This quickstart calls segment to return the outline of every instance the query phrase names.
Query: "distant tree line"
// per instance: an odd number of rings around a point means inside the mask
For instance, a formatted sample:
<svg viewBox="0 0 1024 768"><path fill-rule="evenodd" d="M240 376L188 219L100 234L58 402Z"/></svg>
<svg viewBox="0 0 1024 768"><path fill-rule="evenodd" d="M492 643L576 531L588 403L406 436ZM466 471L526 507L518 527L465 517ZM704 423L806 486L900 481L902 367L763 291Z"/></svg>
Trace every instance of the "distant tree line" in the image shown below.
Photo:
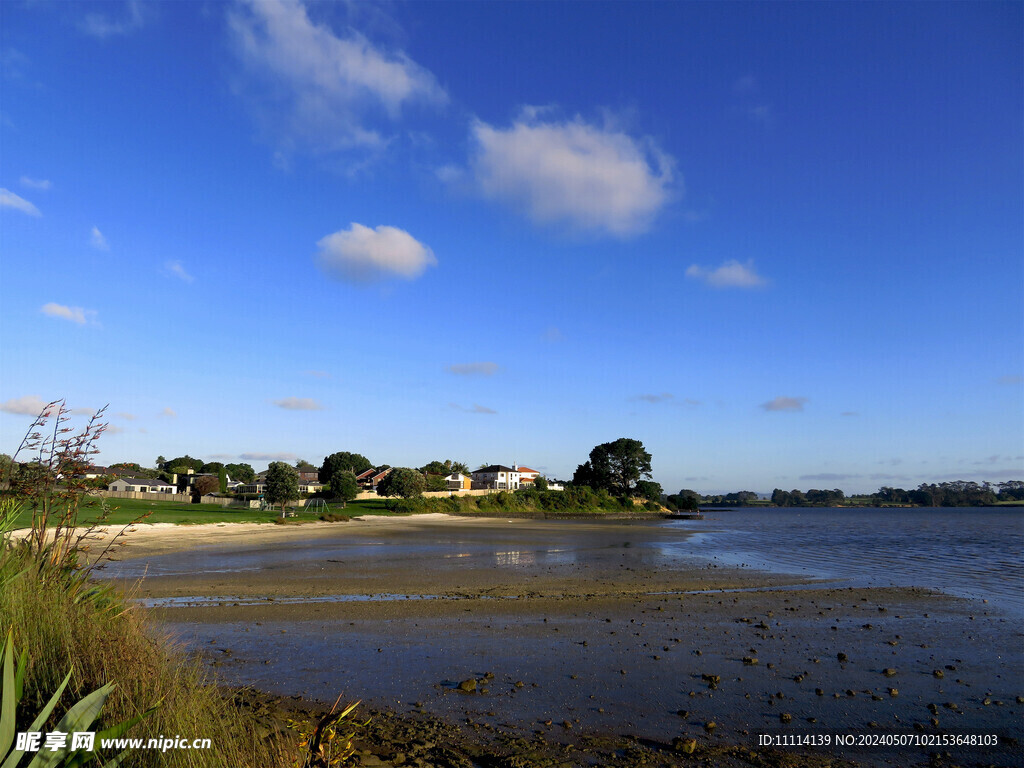
<svg viewBox="0 0 1024 768"><path fill-rule="evenodd" d="M953 481L934 484L922 484L913 490L891 487L883 487L871 494L848 496L840 489L783 490L775 488L768 502L759 500L757 494L750 491L703 495L687 488L667 497L667 504L670 508L685 509L696 509L698 505L759 506L795 507L810 506L828 507L841 506L901 506L946 507L986 506L1000 503L1024 501L1024 481L1010 481L999 483L964 481Z"/></svg>

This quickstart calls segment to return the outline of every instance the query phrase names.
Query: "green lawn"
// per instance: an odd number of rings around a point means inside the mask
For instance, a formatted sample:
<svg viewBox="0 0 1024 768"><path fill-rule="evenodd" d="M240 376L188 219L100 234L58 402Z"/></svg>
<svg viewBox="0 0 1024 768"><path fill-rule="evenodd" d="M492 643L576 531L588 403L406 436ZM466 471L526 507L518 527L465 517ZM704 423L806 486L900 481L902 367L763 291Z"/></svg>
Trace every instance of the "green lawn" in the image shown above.
<svg viewBox="0 0 1024 768"><path fill-rule="evenodd" d="M107 519L107 524L122 525L131 522L146 514L145 523L171 523L184 525L210 523L271 523L281 515L278 509L274 511L204 504L194 504L178 501L149 501L130 499L106 499L111 513ZM391 515L384 499L371 499L362 501L350 502L344 510L340 504L329 504L329 511L351 517L363 515ZM79 517L79 525L87 525L101 513L99 500L90 499L83 503ZM295 520L316 520L322 512L306 513L297 508ZM31 511L25 510L19 518L16 527L22 528L31 526Z"/></svg>

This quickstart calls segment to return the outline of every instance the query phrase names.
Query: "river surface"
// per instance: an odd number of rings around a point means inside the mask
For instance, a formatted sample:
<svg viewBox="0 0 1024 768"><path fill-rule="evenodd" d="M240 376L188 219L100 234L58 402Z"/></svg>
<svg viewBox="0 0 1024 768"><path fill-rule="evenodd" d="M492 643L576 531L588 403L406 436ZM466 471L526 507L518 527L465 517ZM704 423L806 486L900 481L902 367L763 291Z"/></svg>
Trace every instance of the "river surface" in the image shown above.
<svg viewBox="0 0 1024 768"><path fill-rule="evenodd" d="M1023 615L1024 606L1024 508L925 508L901 509L818 508L705 509L703 521L673 521L667 525L688 529L696 534L685 541L667 542L659 546L679 557L705 558L726 565L741 565L774 572L843 580L855 586L917 586L937 589L951 595L988 600Z"/></svg>
<svg viewBox="0 0 1024 768"><path fill-rule="evenodd" d="M960 761L1024 766L1024 755L1005 740L1022 738L1024 682L1024 514L1019 510L957 509L750 509L707 509L703 520L629 522L503 521L477 526L413 519L393 529L339 526L301 540L217 545L109 564L106 575L132 580L148 573L143 589L159 620L188 647L203 654L227 681L332 702L340 692L374 706L429 713L459 722L568 739L576 732L629 733L664 744L680 733L704 737L703 723L718 722L715 740L756 746L757 734L867 733L999 734L998 750L952 750ZM868 765L908 765L926 762L928 749L845 752ZM737 569L749 576L740 591L700 594L700 582ZM488 693L460 694L457 684L475 678ZM720 686L708 686L706 673L721 677ZM794 586L792 575L813 583Z"/></svg>

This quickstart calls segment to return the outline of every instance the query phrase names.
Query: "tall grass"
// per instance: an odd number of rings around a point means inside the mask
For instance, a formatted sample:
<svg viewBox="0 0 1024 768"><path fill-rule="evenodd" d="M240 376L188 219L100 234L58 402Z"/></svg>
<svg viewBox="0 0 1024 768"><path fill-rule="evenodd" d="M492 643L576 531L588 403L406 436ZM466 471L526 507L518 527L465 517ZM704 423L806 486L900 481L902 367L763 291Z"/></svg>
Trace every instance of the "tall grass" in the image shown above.
<svg viewBox="0 0 1024 768"><path fill-rule="evenodd" d="M211 739L211 749L135 750L120 764L131 767L168 766L175 768L271 767L297 764L299 757L295 737L279 735L269 723L238 708L207 674L200 662L175 651L118 590L91 582L78 557L84 533L77 524L82 491L76 479L95 452L95 440L106 427L94 417L77 433L66 426L67 411L62 400L49 403L33 424L15 457L24 450L34 456L30 461L15 465L14 477L2 479L11 489L0 501L0 636L13 635L14 648L27 653L28 664L16 717L17 728L25 730L72 669L71 680L47 726L53 727L60 715L87 694L111 682L116 685L102 710L100 727L129 720L156 707L126 734L132 738ZM25 507L32 510L32 530L26 538L13 542L10 531Z"/></svg>

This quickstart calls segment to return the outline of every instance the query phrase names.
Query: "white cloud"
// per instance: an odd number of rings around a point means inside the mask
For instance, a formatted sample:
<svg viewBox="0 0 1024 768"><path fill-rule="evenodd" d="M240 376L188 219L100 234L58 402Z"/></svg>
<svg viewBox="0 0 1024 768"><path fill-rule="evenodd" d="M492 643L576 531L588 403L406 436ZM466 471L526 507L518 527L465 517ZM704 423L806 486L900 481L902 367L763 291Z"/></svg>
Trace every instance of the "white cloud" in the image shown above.
<svg viewBox="0 0 1024 768"><path fill-rule="evenodd" d="M194 281L194 277L187 272L180 261L174 260L165 263L165 268L169 273L185 282L190 283Z"/></svg>
<svg viewBox="0 0 1024 768"><path fill-rule="evenodd" d="M29 395L18 398L14 398L6 401L0 404L0 411L14 414L34 416L39 416L48 405L52 405L54 409L58 405L43 401L38 395Z"/></svg>
<svg viewBox="0 0 1024 768"><path fill-rule="evenodd" d="M612 127L600 127L586 123L580 117L564 122L540 122L537 109L527 109L510 128L502 130L477 120L471 128L477 151L471 162L476 182L485 196L507 202L523 209L533 220L543 223L563 223L579 229L626 236L644 232L669 198L674 161L650 140L638 140Z"/></svg>
<svg viewBox="0 0 1024 768"><path fill-rule="evenodd" d="M90 244L98 250L105 251L109 251L109 245L106 239L97 226L93 226L90 233Z"/></svg>
<svg viewBox="0 0 1024 768"><path fill-rule="evenodd" d="M316 378L328 378L332 375L327 372L319 370L308 370L303 373L309 376Z"/></svg>
<svg viewBox="0 0 1024 768"><path fill-rule="evenodd" d="M122 412L115 414L116 417L122 419L132 421L138 417L134 414L126 412Z"/></svg>
<svg viewBox="0 0 1024 768"><path fill-rule="evenodd" d="M448 365L447 370L451 373L462 376L490 376L496 373L499 369L498 363L490 362L474 362L470 363Z"/></svg>
<svg viewBox="0 0 1024 768"><path fill-rule="evenodd" d="M288 139L310 143L314 148L379 147L386 141L368 124L371 113L383 109L391 119L397 119L403 106L409 102L444 103L448 97L433 75L401 51L385 52L354 30L339 36L325 24L313 23L300 0L242 0L228 16L228 23L239 57L254 73L260 88L277 88L262 111L267 117L286 120L282 128Z"/></svg>
<svg viewBox="0 0 1024 768"><path fill-rule="evenodd" d="M437 261L431 249L418 241L403 230L388 226L379 226L374 229L353 222L348 230L340 230L321 239L317 244L319 249L318 262L321 269L336 278L352 282L368 282L379 278L396 276L406 279L413 279L420 276L428 266L437 266Z"/></svg>
<svg viewBox="0 0 1024 768"><path fill-rule="evenodd" d="M124 433L126 431L121 427L114 424L107 424L105 430L106 433L111 435Z"/></svg>
<svg viewBox="0 0 1024 768"><path fill-rule="evenodd" d="M317 401L311 398L288 397L277 400L273 400L273 404L283 409L290 410L323 410L323 406Z"/></svg>
<svg viewBox="0 0 1024 768"><path fill-rule="evenodd" d="M41 307L41 312L46 315L68 320L78 324L84 324L96 314L94 310L87 310L80 307L74 307L62 305L53 302L49 302Z"/></svg>
<svg viewBox="0 0 1024 768"><path fill-rule="evenodd" d="M753 260L748 260L744 265L735 260L729 260L717 268L713 269L699 266L695 264L690 266L685 273L687 277L700 280L715 288L752 288L761 287L767 284L767 280L755 272L753 265Z"/></svg>
<svg viewBox="0 0 1024 768"><path fill-rule="evenodd" d="M161 412L160 415L164 417L175 418L177 415L176 411L169 407L164 407Z"/></svg>
<svg viewBox="0 0 1024 768"><path fill-rule="evenodd" d="M38 208L33 204L5 188L0 188L0 207L8 208L12 208L32 216L39 217L42 215Z"/></svg>
<svg viewBox="0 0 1024 768"><path fill-rule="evenodd" d="M779 396L772 400L762 404L761 407L767 411L788 411L792 412L803 411L804 404L809 400L804 397L793 397Z"/></svg>
<svg viewBox="0 0 1024 768"><path fill-rule="evenodd" d="M51 187L51 182L48 180L36 180L26 176L22 176L20 179L20 183L24 186L41 191L48 191Z"/></svg>
<svg viewBox="0 0 1024 768"><path fill-rule="evenodd" d="M143 4L138 0L128 0L125 14L120 18L114 18L98 13L91 13L85 16L79 26L84 33L100 39L129 34L144 26L146 19L146 14Z"/></svg>

